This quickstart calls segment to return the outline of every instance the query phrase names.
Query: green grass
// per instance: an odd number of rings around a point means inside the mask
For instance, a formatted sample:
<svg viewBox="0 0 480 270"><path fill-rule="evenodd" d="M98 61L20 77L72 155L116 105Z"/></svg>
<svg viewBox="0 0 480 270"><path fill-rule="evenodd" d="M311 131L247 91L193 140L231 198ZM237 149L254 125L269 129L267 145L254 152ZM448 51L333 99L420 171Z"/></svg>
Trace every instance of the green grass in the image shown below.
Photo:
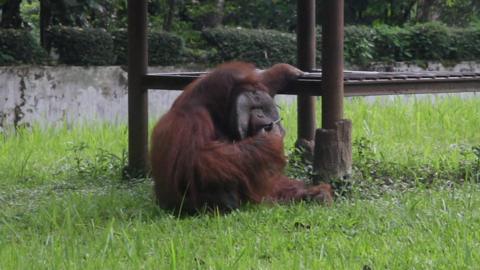
<svg viewBox="0 0 480 270"><path fill-rule="evenodd" d="M447 153L451 154L463 146L468 146L480 143L480 98L464 99L452 96L447 98L426 99L426 98L417 99L411 98L405 101L401 96L392 100L378 99L368 103L362 98L354 98L345 103L345 117L352 120L354 141L363 138L367 138L373 143L374 153L388 161L399 160L403 162L430 161L439 162ZM295 135L297 128L296 106L282 106L284 113L283 117L286 128L290 135ZM286 140L287 149L292 147L296 136L289 136ZM321 126L321 107L317 105L317 126ZM459 156L454 156L456 161Z"/></svg>
<svg viewBox="0 0 480 270"><path fill-rule="evenodd" d="M121 171L125 164L127 131L125 127L98 123L82 126L47 128L34 127L0 134L0 269L285 269L475 269L480 263L480 188L478 184L480 172L480 102L478 98L464 100L450 97L433 101L422 100L371 102L355 99L346 102L346 114L353 122L355 173L345 193L330 208L306 203L284 206L249 206L225 216L210 214L180 219L154 206L150 180L128 182L121 180ZM281 112L289 135L286 139L287 150L293 145L296 119L295 108L284 106ZM304 177L308 176L309 168L297 164L288 172Z"/></svg>

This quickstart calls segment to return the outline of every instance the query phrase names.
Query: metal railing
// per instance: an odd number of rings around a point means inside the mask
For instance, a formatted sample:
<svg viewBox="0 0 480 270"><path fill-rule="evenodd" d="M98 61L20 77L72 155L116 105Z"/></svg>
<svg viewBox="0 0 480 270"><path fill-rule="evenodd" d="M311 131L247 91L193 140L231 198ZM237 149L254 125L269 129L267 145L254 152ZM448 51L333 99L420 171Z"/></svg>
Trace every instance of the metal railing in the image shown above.
<svg viewBox="0 0 480 270"><path fill-rule="evenodd" d="M469 92L480 92L480 72L376 72L354 71L344 71L344 78L345 96L369 96L386 95L450 93ZM144 77L144 87L148 89L180 90L196 79L206 74L206 72L184 72L182 73L169 73L149 74ZM287 91L279 93L292 95L305 94L315 96L322 96L323 92L321 87L322 83L322 74L320 70L316 72L306 73L297 79Z"/></svg>

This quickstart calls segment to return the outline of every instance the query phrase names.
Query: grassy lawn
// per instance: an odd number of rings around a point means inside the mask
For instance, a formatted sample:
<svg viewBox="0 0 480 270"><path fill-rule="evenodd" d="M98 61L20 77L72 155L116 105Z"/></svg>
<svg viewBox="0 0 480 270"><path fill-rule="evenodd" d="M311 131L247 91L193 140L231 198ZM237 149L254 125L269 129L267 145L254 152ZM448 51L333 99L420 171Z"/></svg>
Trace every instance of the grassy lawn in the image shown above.
<svg viewBox="0 0 480 270"><path fill-rule="evenodd" d="M282 269L476 269L480 263L480 128L480 99L476 97L464 100L454 97L433 100L417 99L366 102L362 99L351 99L346 104L346 114L353 122L355 174L342 188L340 196L331 208L307 203L284 206L247 206L239 211L223 216L211 214L185 218L178 218L154 206L150 180L125 181L120 178L125 159L127 127L94 123L83 126L48 128L35 127L0 133L0 269ZM286 146L291 153L296 127L296 115L294 106L282 106L282 114L287 131ZM296 162L295 154L291 154L291 165L286 172L305 179L311 172L310 167Z"/></svg>

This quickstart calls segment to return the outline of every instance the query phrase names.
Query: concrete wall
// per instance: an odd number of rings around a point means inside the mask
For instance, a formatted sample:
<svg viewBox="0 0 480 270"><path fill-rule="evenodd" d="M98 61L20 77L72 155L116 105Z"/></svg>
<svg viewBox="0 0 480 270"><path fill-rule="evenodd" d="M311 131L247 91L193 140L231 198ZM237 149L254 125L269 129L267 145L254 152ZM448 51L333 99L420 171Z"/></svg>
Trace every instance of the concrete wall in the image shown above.
<svg viewBox="0 0 480 270"><path fill-rule="evenodd" d="M9 66L0 68L0 131L4 128L9 126L13 127L38 123L46 125L51 124L65 123L69 124L87 121L105 121L115 123L126 123L127 117L127 73L119 66L95 67L51 66ZM170 107L175 98L179 95L179 91L150 91L149 100L149 113L152 118L157 118ZM428 64L427 70L475 71L480 71L480 64L467 62L450 67L445 67L437 63ZM377 65L374 70L402 71L414 71L425 70L417 66L398 63L394 65L385 66ZM174 68L152 68L151 72L173 72ZM279 97L285 102L294 102L294 97Z"/></svg>
<svg viewBox="0 0 480 270"><path fill-rule="evenodd" d="M383 64L381 63L372 65L370 70L375 71L398 72L409 72L432 71L442 71L465 72L480 72L480 62L469 62L465 61L451 66L445 66L438 62L429 62L424 66L420 66L415 64L400 62L389 64Z"/></svg>
<svg viewBox="0 0 480 270"><path fill-rule="evenodd" d="M45 124L68 123L68 124L86 121L106 121L115 123L127 121L127 73L119 66L97 67L49 66L16 66L14 67L0 67L0 130L8 126L14 126L29 125L34 122ZM149 100L149 112L152 117L158 117L169 108L175 98L179 95L180 91L150 91ZM155 72L173 72L171 68L155 69Z"/></svg>

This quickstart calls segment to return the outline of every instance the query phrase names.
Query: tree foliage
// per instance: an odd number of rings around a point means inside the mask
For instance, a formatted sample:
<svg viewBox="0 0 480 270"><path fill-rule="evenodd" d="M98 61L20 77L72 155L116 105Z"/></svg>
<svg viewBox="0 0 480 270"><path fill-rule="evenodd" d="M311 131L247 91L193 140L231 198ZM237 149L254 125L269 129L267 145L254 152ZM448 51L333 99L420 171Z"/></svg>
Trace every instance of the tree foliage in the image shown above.
<svg viewBox="0 0 480 270"><path fill-rule="evenodd" d="M347 24L358 24L377 25L381 24L396 25L402 25L408 23L413 23L433 21L439 21L448 25L465 26L476 20L480 19L480 1L476 0L376 0L345 0L345 20ZM325 0L321 0L317 2L319 7L317 11L320 18L322 12Z"/></svg>
<svg viewBox="0 0 480 270"><path fill-rule="evenodd" d="M153 29L179 32L197 30L220 25L272 29L291 32L295 30L296 24L296 0L148 0L148 8L150 24ZM407 23L437 21L454 26L465 26L480 21L480 0L345 0L345 20L347 24L356 24L375 25L384 24L400 26ZM56 25L87 27L99 27L110 29L126 27L127 5L127 0L0 0L0 28L17 28L28 27L32 20L32 14L20 14L20 7L22 3L34 4L42 1L49 11L50 23ZM325 0L317 0L317 21L322 21Z"/></svg>

